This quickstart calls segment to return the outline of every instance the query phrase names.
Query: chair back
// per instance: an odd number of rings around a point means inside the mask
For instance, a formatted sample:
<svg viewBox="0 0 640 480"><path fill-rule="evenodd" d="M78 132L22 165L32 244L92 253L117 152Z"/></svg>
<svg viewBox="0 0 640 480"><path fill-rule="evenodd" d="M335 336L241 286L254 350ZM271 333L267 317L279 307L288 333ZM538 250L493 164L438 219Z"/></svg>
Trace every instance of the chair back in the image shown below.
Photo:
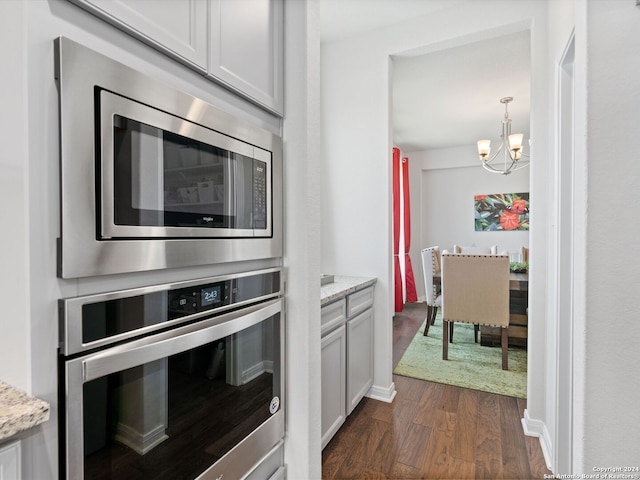
<svg viewBox="0 0 640 480"><path fill-rule="evenodd" d="M520 261L528 263L529 259L529 248L524 246L521 246L520 249Z"/></svg>
<svg viewBox="0 0 640 480"><path fill-rule="evenodd" d="M497 244L490 247L465 246L453 245L453 246L453 253L474 254L490 254L497 255Z"/></svg>
<svg viewBox="0 0 640 480"><path fill-rule="evenodd" d="M438 245L433 247L429 247L421 250L426 297L427 305L431 306L435 306L435 302L437 297L437 290L433 280L433 277L436 272L440 272L440 257Z"/></svg>
<svg viewBox="0 0 640 480"><path fill-rule="evenodd" d="M500 327L507 327L509 323L509 280L510 272L508 255L481 255L451 254L443 251L442 260L442 282L443 320L449 322L461 322Z"/></svg>

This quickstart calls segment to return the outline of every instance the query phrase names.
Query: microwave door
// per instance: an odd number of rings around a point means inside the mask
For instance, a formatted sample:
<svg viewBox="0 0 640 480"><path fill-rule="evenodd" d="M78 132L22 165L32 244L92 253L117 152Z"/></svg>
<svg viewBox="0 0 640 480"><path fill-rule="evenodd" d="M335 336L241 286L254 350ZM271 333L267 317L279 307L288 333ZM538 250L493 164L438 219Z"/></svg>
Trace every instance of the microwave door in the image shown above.
<svg viewBox="0 0 640 480"><path fill-rule="evenodd" d="M262 236L271 235L266 229L266 216L269 206L266 200L268 172L268 162L253 159L256 148L185 121L105 93L101 121L101 201L98 206L101 210L100 240L170 238L212 238L255 237L256 211Z"/></svg>

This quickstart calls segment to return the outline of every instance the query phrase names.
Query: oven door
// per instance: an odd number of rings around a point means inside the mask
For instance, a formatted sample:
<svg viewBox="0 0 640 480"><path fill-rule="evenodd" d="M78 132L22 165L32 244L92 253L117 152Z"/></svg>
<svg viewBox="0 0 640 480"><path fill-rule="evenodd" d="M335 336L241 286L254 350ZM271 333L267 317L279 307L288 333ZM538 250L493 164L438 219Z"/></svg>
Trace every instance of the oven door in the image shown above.
<svg viewBox="0 0 640 480"><path fill-rule="evenodd" d="M65 438L62 446L64 453L63 478L112 479L241 478L280 442L284 434L283 387L284 324L281 298L255 305L76 358L61 360L61 375L65 382L62 412Z"/></svg>
<svg viewBox="0 0 640 480"><path fill-rule="evenodd" d="M271 237L271 153L199 125L104 90L99 92L100 124L100 202L100 239L179 238Z"/></svg>

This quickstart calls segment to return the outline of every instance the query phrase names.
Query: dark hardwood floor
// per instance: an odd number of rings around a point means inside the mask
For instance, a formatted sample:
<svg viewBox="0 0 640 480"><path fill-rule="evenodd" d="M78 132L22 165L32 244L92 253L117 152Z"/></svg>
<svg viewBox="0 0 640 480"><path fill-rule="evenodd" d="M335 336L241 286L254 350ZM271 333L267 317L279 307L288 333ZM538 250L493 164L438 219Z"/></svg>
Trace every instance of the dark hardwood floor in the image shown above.
<svg viewBox="0 0 640 480"><path fill-rule="evenodd" d="M538 439L523 435L521 420L527 401L519 399L394 375L397 396L392 404L364 398L323 452L322 461L323 479L422 479L543 479L545 474L551 473L546 467ZM395 315L393 349L395 367L426 316L426 305L418 303L405 305L405 311Z"/></svg>

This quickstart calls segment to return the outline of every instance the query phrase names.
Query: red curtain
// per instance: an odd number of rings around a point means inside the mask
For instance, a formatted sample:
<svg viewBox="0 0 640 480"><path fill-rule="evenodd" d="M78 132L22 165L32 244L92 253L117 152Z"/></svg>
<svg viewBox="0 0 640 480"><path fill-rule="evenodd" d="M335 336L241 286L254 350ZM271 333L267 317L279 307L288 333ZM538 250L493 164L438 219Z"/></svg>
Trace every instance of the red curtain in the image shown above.
<svg viewBox="0 0 640 480"><path fill-rule="evenodd" d="M399 174L400 164L400 150L394 146L393 151L393 171L392 175L393 193L393 227L394 249L394 279L395 311L400 313L403 309L403 285L399 259L400 237L400 178Z"/></svg>
<svg viewBox="0 0 640 480"><path fill-rule="evenodd" d="M409 171L409 159L405 157L402 163L403 192L404 204L404 241L405 265L406 302L417 302L417 297L415 281L411 261L409 256L411 231L410 206Z"/></svg>

